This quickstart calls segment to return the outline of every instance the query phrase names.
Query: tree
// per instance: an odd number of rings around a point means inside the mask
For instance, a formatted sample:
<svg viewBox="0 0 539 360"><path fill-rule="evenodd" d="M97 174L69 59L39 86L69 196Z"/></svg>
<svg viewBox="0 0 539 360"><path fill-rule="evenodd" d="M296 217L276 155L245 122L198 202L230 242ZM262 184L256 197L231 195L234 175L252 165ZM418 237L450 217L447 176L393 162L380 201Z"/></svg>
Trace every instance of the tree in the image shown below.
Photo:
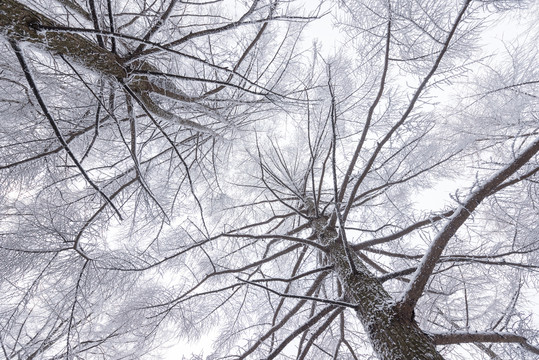
<svg viewBox="0 0 539 360"><path fill-rule="evenodd" d="M131 358L160 353L161 339L211 337L210 358L327 358L434 359L451 358L530 359L539 353L528 296L538 285L533 275L538 268L536 204L539 140L537 132L537 50L532 46L538 28L520 26L527 37L504 53L485 54L480 39L496 22L536 13L536 5L473 1L401 2L342 1L330 10L342 25L347 43L338 56L324 56L317 45L306 51L297 37L315 13L296 12L294 3L256 1L244 3L178 1L128 4L90 1L88 6L65 0L46 5L5 0L0 5L4 52L2 56L2 205L1 243L2 263L1 348L6 358ZM417 203L423 192L443 180L454 186L452 198L427 210Z"/></svg>
<svg viewBox="0 0 539 360"><path fill-rule="evenodd" d="M182 246L170 238L163 243L162 237L194 213L203 216L204 189L214 187L217 159L226 157L227 148L245 126L266 116L261 110L275 97L286 98L289 89L278 81L294 63L292 48L297 34L309 18L288 19L287 8L271 1L238 2L234 5L218 2L158 1L153 3L100 1L23 2L8 0L0 3L2 38L2 150L0 164L2 175L2 253L9 261L3 262L2 348L5 358L93 357L98 355L138 357L150 350L162 318L147 317L142 305L167 288L160 283L142 285L153 271L127 272L123 269L151 264Z"/></svg>

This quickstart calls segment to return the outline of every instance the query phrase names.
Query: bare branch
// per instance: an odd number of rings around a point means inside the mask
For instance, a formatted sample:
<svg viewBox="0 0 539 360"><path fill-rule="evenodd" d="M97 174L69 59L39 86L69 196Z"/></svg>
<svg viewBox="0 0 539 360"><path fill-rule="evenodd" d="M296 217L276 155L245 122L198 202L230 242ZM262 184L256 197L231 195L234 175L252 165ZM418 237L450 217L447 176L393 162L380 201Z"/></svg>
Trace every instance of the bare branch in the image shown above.
<svg viewBox="0 0 539 360"><path fill-rule="evenodd" d="M336 300L324 299L316 297L297 295L287 294L279 292L270 288L254 282L246 280L236 277L238 280L249 284L266 290L279 296L289 298L294 298L298 299L315 301L330 304L335 306L339 306L348 307L354 309L358 306L357 305L349 303Z"/></svg>
<svg viewBox="0 0 539 360"><path fill-rule="evenodd" d="M449 210L442 214L434 216L411 225L396 233L383 237L370 240L357 244L351 246L352 250L358 251L374 245L377 245L389 242L400 238L420 228L433 223L441 220L446 219L451 216L454 212L454 210Z"/></svg>
<svg viewBox="0 0 539 360"><path fill-rule="evenodd" d="M510 333L494 332L478 332L474 333L466 332L454 332L450 333L430 333L429 336L431 336L436 345L442 345L466 343L484 342L497 343L518 343L527 350L535 354L539 354L539 347L529 344L526 338L522 336Z"/></svg>
<svg viewBox="0 0 539 360"><path fill-rule="evenodd" d="M250 281L252 282L270 282L274 281L285 282L292 282L301 278L308 276L312 274L329 270L333 268L332 264L327 266L315 269L296 275L289 278L276 278L276 277L260 279L254 279Z"/></svg>
<svg viewBox="0 0 539 360"><path fill-rule="evenodd" d="M271 336L278 330L282 328L303 306L307 301L306 299L301 299L303 300L298 301L294 307L288 311L278 323L275 323L276 319L274 316L272 326L267 332L260 336L254 344L239 357L239 359L244 359L253 352L267 339ZM312 295L319 287L328 274L328 272L321 272L309 288L305 293L306 297ZM285 299L282 297L281 301Z"/></svg>
<svg viewBox="0 0 539 360"><path fill-rule="evenodd" d="M298 335L304 331L308 329L319 321L330 312L335 309L335 305L329 305L313 316L289 335L267 358L267 360L274 359L285 347L291 341Z"/></svg>
<svg viewBox="0 0 539 360"><path fill-rule="evenodd" d="M316 248L324 252L327 252L327 247L316 242L309 240L295 237L286 235L261 235L239 234L235 234L225 233L220 236L227 237L241 238L256 239L278 239L290 241L308 245Z"/></svg>
<svg viewBox="0 0 539 360"><path fill-rule="evenodd" d="M332 156L331 160L333 179L333 187L335 206L335 212L339 229L339 236L341 241L352 273L357 275L358 271L354 263L346 236L345 222L341 213L337 182L336 157L337 136L336 131L337 116L336 101L335 96L331 82L332 81L331 74L331 69L328 67L329 76L328 85L331 97L331 109L330 111L332 135Z"/></svg>
<svg viewBox="0 0 539 360"><path fill-rule="evenodd" d="M310 349L313 345L317 338L332 324L336 317L343 313L344 308L338 308L329 316L327 318L318 328L311 336L309 340L300 354L297 359L302 360L306 358Z"/></svg>

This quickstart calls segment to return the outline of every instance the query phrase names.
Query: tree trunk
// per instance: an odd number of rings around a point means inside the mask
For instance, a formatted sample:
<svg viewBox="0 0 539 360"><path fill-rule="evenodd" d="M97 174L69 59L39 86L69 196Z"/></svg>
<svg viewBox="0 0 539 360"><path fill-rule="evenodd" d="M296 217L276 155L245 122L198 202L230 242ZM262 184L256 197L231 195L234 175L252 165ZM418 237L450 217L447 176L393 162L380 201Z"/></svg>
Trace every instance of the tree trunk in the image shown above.
<svg viewBox="0 0 539 360"><path fill-rule="evenodd" d="M49 32L39 31L39 26L45 26L62 28L62 25L47 17L21 4L14 0L2 0L0 3L0 32L8 38L15 41L30 42L51 53L65 55L87 68L117 78L124 78L128 75L120 57L77 34L73 34L66 31L58 32Z"/></svg>
<svg viewBox="0 0 539 360"><path fill-rule="evenodd" d="M380 282L375 278L358 258L354 256L355 266L357 270L356 275L352 271L343 244L335 228L326 226L327 221L324 217L313 221L313 227L321 244L328 246L327 257L330 263L334 265L334 271L342 284L347 301L357 305L356 314L363 325L379 358L383 360L443 360L442 356L436 351L433 339L423 333L414 319L402 317L395 309L395 303L391 296L387 293Z"/></svg>

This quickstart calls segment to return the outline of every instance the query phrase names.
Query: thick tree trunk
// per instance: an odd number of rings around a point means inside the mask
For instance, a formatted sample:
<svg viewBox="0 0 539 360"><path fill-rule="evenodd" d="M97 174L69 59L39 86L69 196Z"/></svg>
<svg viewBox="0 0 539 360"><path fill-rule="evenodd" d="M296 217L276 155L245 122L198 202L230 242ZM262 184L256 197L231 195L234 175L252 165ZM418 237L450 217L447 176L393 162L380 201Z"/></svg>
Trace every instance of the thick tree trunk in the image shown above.
<svg viewBox="0 0 539 360"><path fill-rule="evenodd" d="M87 69L126 83L148 111L166 120L170 120L186 127L202 133L215 134L212 130L196 122L178 117L167 111L154 102L149 94L153 93L184 102L193 102L194 100L175 87L173 82L167 81L165 87L160 86L145 75L136 75L129 77L130 68L121 57L78 34L82 30L69 28L31 9L15 0L0 0L0 34L15 42L29 43L54 55L65 56ZM130 65L139 70L160 73L150 63L140 61ZM64 29L62 30L42 30L51 29Z"/></svg>
<svg viewBox="0 0 539 360"><path fill-rule="evenodd" d="M322 218L314 221L313 227L317 233L319 241L328 247L328 261L334 265L334 270L341 282L348 302L357 304L356 312L365 329L378 356L382 360L443 360L443 358L436 350L433 340L423 332L413 318L403 318L395 309L395 303L391 296L387 293L380 282L374 277L360 260L354 257L357 274L352 273L342 242L335 229L330 227L325 228L326 220Z"/></svg>
<svg viewBox="0 0 539 360"><path fill-rule="evenodd" d="M0 3L0 33L10 39L19 42L27 42L32 43L45 50L54 54L64 55L76 60L80 64L89 69L117 78L126 78L127 72L118 56L79 35L66 32L46 32L38 30L39 26L62 27L62 25L47 17L21 4L14 0L2 0Z"/></svg>

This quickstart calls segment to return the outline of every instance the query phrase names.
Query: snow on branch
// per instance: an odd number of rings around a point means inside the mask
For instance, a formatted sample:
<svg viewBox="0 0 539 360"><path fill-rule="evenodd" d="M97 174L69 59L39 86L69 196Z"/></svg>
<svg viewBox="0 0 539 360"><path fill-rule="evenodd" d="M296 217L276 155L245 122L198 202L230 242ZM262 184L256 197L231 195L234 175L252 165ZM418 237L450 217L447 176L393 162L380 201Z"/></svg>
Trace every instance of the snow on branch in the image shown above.
<svg viewBox="0 0 539 360"><path fill-rule="evenodd" d="M456 209L451 209L442 213L414 223L399 231L389 235L364 241L360 243L350 246L353 250L357 251L365 249L375 245L383 244L391 241L400 239L404 236L418 229L448 218L453 215ZM525 180L539 172L539 166L526 173L505 182L496 187L489 195L491 195L519 182Z"/></svg>
<svg viewBox="0 0 539 360"><path fill-rule="evenodd" d="M418 300L421 296L428 281L443 252L449 241L453 236L485 198L492 194L494 190L530 160L539 150L539 139L536 139L531 145L511 162L511 163L496 173L481 186L471 193L467 199L454 211L453 215L449 217L449 221L438 234L423 257L406 290L397 304L397 308L404 314L411 314Z"/></svg>

